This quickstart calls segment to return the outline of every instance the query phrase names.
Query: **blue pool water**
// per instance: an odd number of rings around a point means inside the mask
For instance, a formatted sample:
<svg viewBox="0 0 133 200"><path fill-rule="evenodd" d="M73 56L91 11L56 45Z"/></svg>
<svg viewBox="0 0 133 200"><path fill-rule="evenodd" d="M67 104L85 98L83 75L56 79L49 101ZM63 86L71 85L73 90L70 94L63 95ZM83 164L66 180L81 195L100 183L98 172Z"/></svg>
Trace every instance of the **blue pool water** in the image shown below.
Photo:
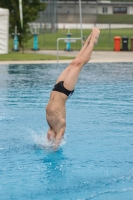
<svg viewBox="0 0 133 200"><path fill-rule="evenodd" d="M133 200L133 63L121 63L97 64L87 64L82 71L75 91L73 95L67 102L67 125L65 138L61 146L57 152L53 152L47 149L42 148L42 146L47 146L46 138L46 134L48 127L45 118L45 107L49 98L49 94L54 84L57 77L63 69L67 66L66 64L52 65L48 64L42 65L0 65L0 200L27 200L31 199L38 200L88 200L92 199L97 200Z"/></svg>

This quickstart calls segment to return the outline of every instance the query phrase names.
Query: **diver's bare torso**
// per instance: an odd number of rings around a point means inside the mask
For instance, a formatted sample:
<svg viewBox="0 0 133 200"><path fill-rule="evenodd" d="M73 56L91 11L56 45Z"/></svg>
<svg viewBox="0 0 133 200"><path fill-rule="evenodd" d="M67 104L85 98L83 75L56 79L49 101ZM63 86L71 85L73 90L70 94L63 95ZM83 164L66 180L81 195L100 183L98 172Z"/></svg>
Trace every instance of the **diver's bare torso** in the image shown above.
<svg viewBox="0 0 133 200"><path fill-rule="evenodd" d="M68 97L65 94L54 91L52 91L50 95L50 99L46 107L46 118L50 128L51 129L56 133L58 133L60 129L66 125L66 111L65 104Z"/></svg>

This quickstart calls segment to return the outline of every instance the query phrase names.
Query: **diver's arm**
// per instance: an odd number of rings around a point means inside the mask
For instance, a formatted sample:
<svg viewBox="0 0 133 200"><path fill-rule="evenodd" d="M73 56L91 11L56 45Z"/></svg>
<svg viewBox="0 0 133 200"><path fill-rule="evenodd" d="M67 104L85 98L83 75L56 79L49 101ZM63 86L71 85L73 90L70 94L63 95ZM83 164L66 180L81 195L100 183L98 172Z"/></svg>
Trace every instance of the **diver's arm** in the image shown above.
<svg viewBox="0 0 133 200"><path fill-rule="evenodd" d="M58 146L59 146L64 135L65 130L65 126L64 125L56 135L55 140L53 146L53 150L57 150Z"/></svg>

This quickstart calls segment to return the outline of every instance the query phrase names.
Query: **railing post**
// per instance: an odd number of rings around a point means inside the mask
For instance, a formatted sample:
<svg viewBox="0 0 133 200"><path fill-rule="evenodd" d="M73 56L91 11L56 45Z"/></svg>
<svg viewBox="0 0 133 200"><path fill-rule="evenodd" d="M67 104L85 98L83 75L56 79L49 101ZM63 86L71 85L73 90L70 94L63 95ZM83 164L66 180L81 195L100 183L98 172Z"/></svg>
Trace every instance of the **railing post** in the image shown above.
<svg viewBox="0 0 133 200"><path fill-rule="evenodd" d="M72 41L73 40L81 40L82 42L82 38L68 38L70 39L66 38L58 38L57 41L57 64L59 62L59 58L58 60L59 54L59 41L62 40L66 40L64 41L68 40Z"/></svg>

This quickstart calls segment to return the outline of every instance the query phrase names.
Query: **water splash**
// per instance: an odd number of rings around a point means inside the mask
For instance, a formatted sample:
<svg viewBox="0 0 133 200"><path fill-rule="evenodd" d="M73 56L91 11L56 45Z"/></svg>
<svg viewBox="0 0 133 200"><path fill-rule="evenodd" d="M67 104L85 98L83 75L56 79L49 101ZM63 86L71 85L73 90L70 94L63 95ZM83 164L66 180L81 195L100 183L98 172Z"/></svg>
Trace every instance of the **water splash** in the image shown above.
<svg viewBox="0 0 133 200"><path fill-rule="evenodd" d="M47 139L47 135L46 131L42 131L42 130L35 132L37 131L31 130L30 131L30 135L32 136L34 143L35 148L45 149L50 150L52 150L53 145L54 141L50 141ZM63 139L60 144L60 147L64 145L65 145L66 141L67 140Z"/></svg>

